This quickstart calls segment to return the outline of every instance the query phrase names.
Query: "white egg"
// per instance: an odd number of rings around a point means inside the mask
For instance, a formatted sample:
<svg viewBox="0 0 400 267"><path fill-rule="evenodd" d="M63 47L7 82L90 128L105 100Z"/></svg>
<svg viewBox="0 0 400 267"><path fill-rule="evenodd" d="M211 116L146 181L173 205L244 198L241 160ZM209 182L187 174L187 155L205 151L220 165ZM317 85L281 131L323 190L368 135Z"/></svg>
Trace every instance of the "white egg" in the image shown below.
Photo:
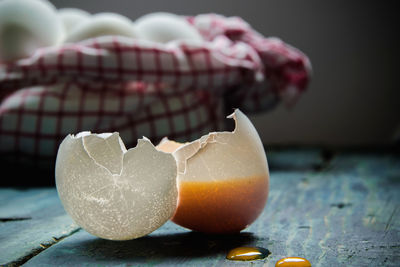
<svg viewBox="0 0 400 267"><path fill-rule="evenodd" d="M176 209L178 195L176 182L177 172L176 162L173 155L156 150L149 140L145 139L138 140L138 145L134 148L127 150L117 133L92 134L88 132L82 132L75 136L69 135L64 139L59 148L56 163L56 184L59 196L65 209L75 222L88 232L101 238L115 240L126 240L141 237L157 229L173 216Z"/></svg>
<svg viewBox="0 0 400 267"><path fill-rule="evenodd" d="M124 16L114 13L100 13L93 16L88 20L78 25L68 34L66 38L66 42L76 42L91 38L102 36L111 35L116 35L129 37L136 38L136 33L135 26L132 21L128 18Z"/></svg>
<svg viewBox="0 0 400 267"><path fill-rule="evenodd" d="M59 15L63 23L66 33L67 34L68 34L76 27L84 22L88 21L90 19L91 15L87 12L83 10L76 8L63 8L58 10Z"/></svg>
<svg viewBox="0 0 400 267"><path fill-rule="evenodd" d="M50 2L41 0L4 0L0 2L0 61L10 61L22 58L31 55L37 48L56 45L62 42L64 35L64 28L55 8Z"/></svg>
<svg viewBox="0 0 400 267"><path fill-rule="evenodd" d="M147 40L162 43L166 43L170 41L177 40L187 40L202 41L203 39L197 29L191 25L183 18L174 14L161 12L153 13L141 17L135 21L137 33L139 39Z"/></svg>

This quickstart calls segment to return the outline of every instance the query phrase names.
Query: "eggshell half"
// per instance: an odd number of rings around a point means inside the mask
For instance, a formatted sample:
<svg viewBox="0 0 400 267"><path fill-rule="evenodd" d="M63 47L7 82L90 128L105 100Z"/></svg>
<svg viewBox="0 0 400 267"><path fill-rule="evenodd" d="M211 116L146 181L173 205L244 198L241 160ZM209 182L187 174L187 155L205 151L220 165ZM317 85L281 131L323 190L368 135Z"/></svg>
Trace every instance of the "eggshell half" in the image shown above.
<svg viewBox="0 0 400 267"><path fill-rule="evenodd" d="M88 232L101 238L115 240L125 240L137 238L150 233L158 228L173 216L177 203L177 186L176 182L177 168L173 155L156 150L149 140L145 139L138 140L138 145L134 148L126 150L122 141L117 133L93 134L89 132L83 132L75 136L69 135L64 139L59 148L56 163L56 183L59 196L65 209L75 222Z"/></svg>
<svg viewBox="0 0 400 267"><path fill-rule="evenodd" d="M0 2L0 61L13 61L31 55L37 48L56 45L62 42L64 35L64 28L55 8L50 2L39 0L4 0Z"/></svg>
<svg viewBox="0 0 400 267"><path fill-rule="evenodd" d="M128 18L119 14L113 13L100 13L93 16L88 20L74 27L72 31L67 35L65 42L76 42L96 37L110 35L116 35L129 37L133 38L137 38L135 27L132 21Z"/></svg>
<svg viewBox="0 0 400 267"><path fill-rule="evenodd" d="M179 201L177 210L172 220L179 225L193 230L210 233L232 233L241 231L253 222L262 212L267 200L269 188L269 173L267 160L262 143L256 130L252 123L238 108L229 118L233 118L236 122L236 129L232 132L216 132L208 134L193 142L181 146L173 154L177 161L178 169Z"/></svg>
<svg viewBox="0 0 400 267"><path fill-rule="evenodd" d="M187 40L202 41L203 39L197 29L191 25L183 18L174 14L162 12L156 12L141 17L135 21L138 38L140 39L162 43L166 43L170 41L179 40Z"/></svg>

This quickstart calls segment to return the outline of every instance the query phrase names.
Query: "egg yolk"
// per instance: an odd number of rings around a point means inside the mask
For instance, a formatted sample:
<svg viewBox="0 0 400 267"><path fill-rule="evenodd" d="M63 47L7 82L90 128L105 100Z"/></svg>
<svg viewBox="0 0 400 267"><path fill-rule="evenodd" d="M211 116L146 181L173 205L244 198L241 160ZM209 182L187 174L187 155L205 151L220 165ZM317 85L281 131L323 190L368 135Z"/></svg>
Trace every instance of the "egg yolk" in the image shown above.
<svg viewBox="0 0 400 267"><path fill-rule="evenodd" d="M179 182L179 199L178 206L172 221L181 226L197 231L209 233L233 233L241 231L254 221L262 211L265 205L268 194L268 182L267 177L259 177L237 178L224 181L183 181Z"/></svg>
<svg viewBox="0 0 400 267"><path fill-rule="evenodd" d="M311 264L307 259L298 257L288 257L280 260L275 264L275 267L311 267Z"/></svg>
<svg viewBox="0 0 400 267"><path fill-rule="evenodd" d="M206 233L236 233L241 231L253 222L262 212L268 197L268 184L269 178L267 174L263 176L257 176L237 178L235 177L226 180L186 181L178 181L178 187L179 197L177 209L172 219L173 222L188 229ZM168 141L163 144L156 147L163 152L173 152L182 145L172 141Z"/></svg>
<svg viewBox="0 0 400 267"><path fill-rule="evenodd" d="M232 260L243 261L250 261L255 260L262 259L269 256L271 253L270 251L264 248L258 247L238 247L229 251L226 257L226 259Z"/></svg>

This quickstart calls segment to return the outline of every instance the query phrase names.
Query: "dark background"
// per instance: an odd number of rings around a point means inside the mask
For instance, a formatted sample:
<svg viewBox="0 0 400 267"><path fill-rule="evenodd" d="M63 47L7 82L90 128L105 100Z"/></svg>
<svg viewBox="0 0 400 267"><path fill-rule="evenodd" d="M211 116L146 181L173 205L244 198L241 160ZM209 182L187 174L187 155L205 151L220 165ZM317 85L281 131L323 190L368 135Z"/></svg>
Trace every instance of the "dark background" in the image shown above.
<svg viewBox="0 0 400 267"><path fill-rule="evenodd" d="M142 15L157 11L165 11L183 15L193 15L212 12L230 16L240 16L265 36L275 36L300 49L310 57L313 67L313 77L311 85L295 107L291 109L281 106L269 113L251 116L265 144L297 144L339 146L354 146L389 145L400 138L400 92L397 81L399 37L396 17L398 10L394 6L394 1L290 1L286 0L276 1L209 0L195 1L171 0L156 0L138 1L120 0L108 1L50 0L57 8L68 7L77 7L93 13L102 12L117 12L134 20Z"/></svg>

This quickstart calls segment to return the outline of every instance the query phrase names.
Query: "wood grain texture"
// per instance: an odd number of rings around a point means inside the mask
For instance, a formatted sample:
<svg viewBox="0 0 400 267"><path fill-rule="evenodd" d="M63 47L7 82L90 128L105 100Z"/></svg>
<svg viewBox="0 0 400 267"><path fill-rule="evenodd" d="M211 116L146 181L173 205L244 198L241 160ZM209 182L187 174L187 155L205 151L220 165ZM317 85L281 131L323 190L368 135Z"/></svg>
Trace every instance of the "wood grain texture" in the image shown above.
<svg viewBox="0 0 400 267"><path fill-rule="evenodd" d="M58 198L56 191L53 187L49 189L34 189L28 190L0 189L0 265L6 265L17 266L43 250L79 229L65 213Z"/></svg>
<svg viewBox="0 0 400 267"><path fill-rule="evenodd" d="M231 249L238 246L258 246L266 248L272 253L268 258L251 262L251 266L274 266L279 259L289 256L297 256L306 258L315 266L398 266L400 258L400 155L385 153L336 153L333 158L316 152L302 151L292 152L283 150L268 154L271 170L271 190L267 205L260 218L246 230L236 235L206 235L189 231L169 222L148 236L135 240L123 242L108 241L94 237L82 230L75 233L54 244L26 262L25 266L143 266L147 265L168 266L173 265L196 266L249 266L249 262L233 262L225 259L226 253ZM64 213L61 206L40 214L46 217ZM0 201L13 195L11 191L1 190ZM28 222L27 221L1 222L0 226ZM12 216L32 216L32 213L19 213ZM14 233L5 233L2 228L0 235L6 237ZM54 190L51 199L56 203L57 197ZM57 226L47 223L49 230ZM4 241L0 238L0 247L4 248ZM18 200L19 206L23 206L24 200Z"/></svg>

